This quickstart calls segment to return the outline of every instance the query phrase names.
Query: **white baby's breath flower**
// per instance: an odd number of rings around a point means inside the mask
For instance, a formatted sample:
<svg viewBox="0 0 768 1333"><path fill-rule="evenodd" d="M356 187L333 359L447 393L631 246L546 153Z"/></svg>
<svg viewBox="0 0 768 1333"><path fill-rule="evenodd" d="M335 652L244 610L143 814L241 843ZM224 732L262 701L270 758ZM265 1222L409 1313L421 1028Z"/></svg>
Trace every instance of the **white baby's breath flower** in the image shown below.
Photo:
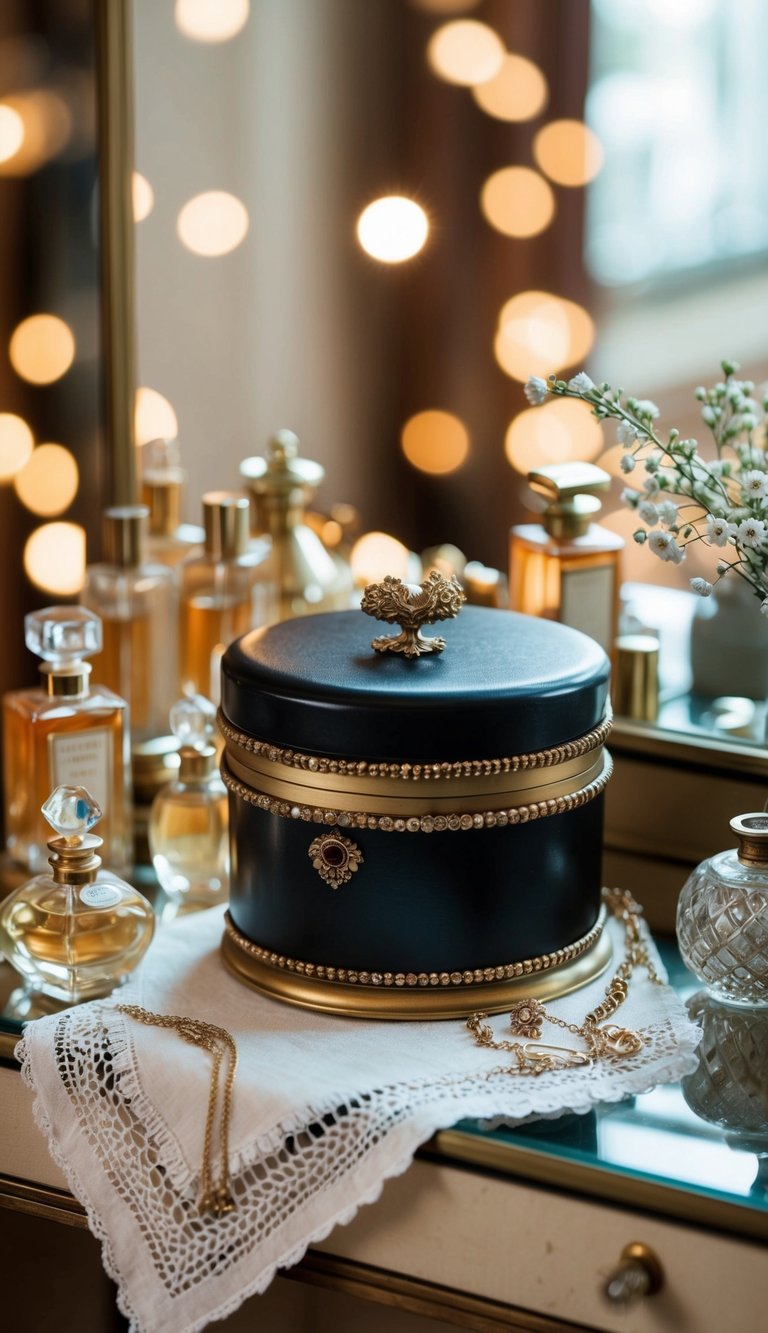
<svg viewBox="0 0 768 1333"><path fill-rule="evenodd" d="M636 466L636 457L632 454L623 454L619 463L621 471L625 474L632 472Z"/></svg>
<svg viewBox="0 0 768 1333"><path fill-rule="evenodd" d="M620 494L620 499L621 503L625 504L631 508L635 508L640 497L639 493L635 490L630 488L623 488Z"/></svg>
<svg viewBox="0 0 768 1333"><path fill-rule="evenodd" d="M666 500L657 505L657 510L659 519L664 526L670 527L676 524L678 516L678 510L676 505L670 500Z"/></svg>
<svg viewBox="0 0 768 1333"><path fill-rule="evenodd" d="M528 380L524 388L525 397L531 406L536 406L544 403L548 395L547 382L540 377L532 376Z"/></svg>
<svg viewBox="0 0 768 1333"><path fill-rule="evenodd" d="M677 564L681 563L685 556L685 550L679 546L672 535L660 530L650 532L648 539L649 547L657 557L666 562L671 562Z"/></svg>
<svg viewBox="0 0 768 1333"><path fill-rule="evenodd" d="M636 403L635 410L637 415L641 418L653 420L659 416L660 410L657 405L650 400L640 400Z"/></svg>
<svg viewBox="0 0 768 1333"><path fill-rule="evenodd" d="M759 549L764 545L766 534L766 525L765 521L749 517L738 524L736 531L737 539L742 546L752 549Z"/></svg>
<svg viewBox="0 0 768 1333"><path fill-rule="evenodd" d="M637 504L637 511L642 520L650 526L654 525L658 521L659 516L656 505L646 498Z"/></svg>
<svg viewBox="0 0 768 1333"><path fill-rule="evenodd" d="M705 579L701 577L696 577L689 580L692 591L702 597L709 597L713 589L713 585Z"/></svg>
<svg viewBox="0 0 768 1333"><path fill-rule="evenodd" d="M587 374L582 371L568 381L568 388L573 391L579 393L587 393L595 388L595 384Z"/></svg>
<svg viewBox="0 0 768 1333"><path fill-rule="evenodd" d="M750 470L741 474L740 481L745 496L752 500L764 500L768 494L768 473L760 470Z"/></svg>
<svg viewBox="0 0 768 1333"><path fill-rule="evenodd" d="M622 420L619 424L617 430L617 441L626 448L634 444L639 438L643 438L642 434L632 423Z"/></svg>
<svg viewBox="0 0 768 1333"><path fill-rule="evenodd" d="M658 479L654 474L646 478L643 489L649 497L651 497L658 494L661 488Z"/></svg>
<svg viewBox="0 0 768 1333"><path fill-rule="evenodd" d="M722 547L728 544L730 538L735 532L735 527L724 518L709 515L707 519L707 536L709 541L714 545Z"/></svg>
<svg viewBox="0 0 768 1333"><path fill-rule="evenodd" d="M705 405L701 412L702 418L707 425L712 426L715 424L720 413L718 409L711 405Z"/></svg>

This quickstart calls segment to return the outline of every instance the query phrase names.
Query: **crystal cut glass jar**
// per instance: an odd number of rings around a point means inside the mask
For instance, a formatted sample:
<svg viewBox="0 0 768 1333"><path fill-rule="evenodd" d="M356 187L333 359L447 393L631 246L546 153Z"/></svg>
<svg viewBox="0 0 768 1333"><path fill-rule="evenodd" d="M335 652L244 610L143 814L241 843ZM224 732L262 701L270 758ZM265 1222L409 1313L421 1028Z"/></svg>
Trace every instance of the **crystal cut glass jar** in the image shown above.
<svg viewBox="0 0 768 1333"><path fill-rule="evenodd" d="M677 937L683 962L715 998L731 1004L755 1007L768 1006L768 813L749 813L730 820L730 826L738 840L738 848L724 851L701 863L690 876L681 893L677 910Z"/></svg>

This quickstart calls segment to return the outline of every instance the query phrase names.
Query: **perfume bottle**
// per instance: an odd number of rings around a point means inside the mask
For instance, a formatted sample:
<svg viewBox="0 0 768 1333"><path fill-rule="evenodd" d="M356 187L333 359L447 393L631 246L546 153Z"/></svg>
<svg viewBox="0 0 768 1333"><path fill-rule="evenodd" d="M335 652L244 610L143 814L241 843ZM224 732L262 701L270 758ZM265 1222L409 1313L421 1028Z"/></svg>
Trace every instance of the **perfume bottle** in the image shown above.
<svg viewBox="0 0 768 1333"><path fill-rule="evenodd" d="M678 901L676 930L683 962L715 998L732 1004L756 1007L768 1005L768 814L750 813L731 819L730 826L738 841L738 847L720 853L701 863L687 880Z"/></svg>
<svg viewBox="0 0 768 1333"><path fill-rule="evenodd" d="M9 692L4 699L4 779L6 847L11 856L35 873L45 867L47 830L39 809L53 787L61 783L88 786L102 809L104 841L111 863L123 869L131 860L130 781L130 741L126 700L99 684L89 687L90 663L84 660L102 649L102 626L98 617L80 606L51 606L31 613L25 617L25 640L28 648L42 659L43 687Z"/></svg>
<svg viewBox="0 0 768 1333"><path fill-rule="evenodd" d="M183 910L203 909L227 900L229 893L228 810L227 792L218 772L215 747L211 742L215 726L215 710L211 702L199 695L181 699L170 711L171 729L180 742L178 776L159 792L153 802L149 825L149 847L157 877L168 898Z"/></svg>
<svg viewBox="0 0 768 1333"><path fill-rule="evenodd" d="M102 677L108 686L127 699L131 710L132 740L142 741L163 733L168 712L176 692L177 667L176 614L177 601L174 574L166 565L146 561L146 530L148 511L144 505L107 509L104 516L104 562L88 566L81 601L102 618L104 648L100 666Z"/></svg>
<svg viewBox="0 0 768 1333"><path fill-rule="evenodd" d="M50 872L32 879L7 898L0 909L0 950L25 981L27 989L70 1004L104 995L123 983L144 954L154 934L155 918L151 906L139 892L110 871L100 869L102 840L89 832L102 815L98 804L85 787L62 785L54 790L41 811L58 836L48 841Z"/></svg>
<svg viewBox="0 0 768 1333"><path fill-rule="evenodd" d="M341 555L328 550L306 521L306 507L324 476L324 470L317 462L298 457L299 443L297 436L289 430L279 430L270 442L266 458L256 456L242 461L240 473L252 496L254 532L269 540L268 575L276 590L276 618L283 619L308 613L350 607L353 583L349 562Z"/></svg>
<svg viewBox="0 0 768 1333"><path fill-rule="evenodd" d="M203 527L180 522L183 492L187 477L186 471L181 467L178 445L175 440L158 439L148 442L142 449L141 499L149 511L148 521L147 556L149 561L164 564L176 570L183 560L201 553L204 541Z"/></svg>
<svg viewBox="0 0 768 1333"><path fill-rule="evenodd" d="M596 493L610 488L610 475L591 464L569 463L542 467L528 474L529 485L547 501L539 523L514 526L510 534L510 606L514 610L559 621L590 635L610 653L615 638L618 612L619 557L625 543L617 535L591 521L601 507Z"/></svg>
<svg viewBox="0 0 768 1333"><path fill-rule="evenodd" d="M185 562L181 569L181 688L183 693L199 694L218 702L220 661L226 647L237 637L266 622L269 617L271 598L265 570L266 543L251 545L249 537L249 502L247 496L232 492L218 491L203 495L205 542L203 555Z"/></svg>

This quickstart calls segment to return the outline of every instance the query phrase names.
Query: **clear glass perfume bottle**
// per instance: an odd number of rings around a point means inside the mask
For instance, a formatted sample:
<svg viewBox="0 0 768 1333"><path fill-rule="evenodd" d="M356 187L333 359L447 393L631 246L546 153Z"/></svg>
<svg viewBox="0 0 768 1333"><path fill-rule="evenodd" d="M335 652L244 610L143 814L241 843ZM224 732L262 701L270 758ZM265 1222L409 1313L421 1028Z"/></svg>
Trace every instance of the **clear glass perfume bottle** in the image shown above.
<svg viewBox="0 0 768 1333"><path fill-rule="evenodd" d="M141 500L148 509L147 557L150 562L158 562L177 570L181 562L202 552L205 537L202 527L181 522L183 492L187 477L186 471L181 467L178 444L176 440L158 439L148 442L142 450Z"/></svg>
<svg viewBox="0 0 768 1333"><path fill-rule="evenodd" d="M249 502L246 496L234 492L218 491L203 495L205 546L203 556L186 561L181 570L181 688L184 693L194 693L218 701L220 660L226 647L237 637L267 621L271 604L265 569L266 543L252 546L249 540Z"/></svg>
<svg viewBox="0 0 768 1333"><path fill-rule="evenodd" d="M89 787L102 810L104 842L111 863L123 870L131 861L130 776L130 741L126 700L101 685L88 686L92 665L84 659L102 651L102 626L98 617L82 607L64 605L44 608L25 616L25 640L28 648L41 658L42 687L10 692L3 699L5 832L9 855L35 873L45 867L48 831L40 809L53 787L63 782Z"/></svg>
<svg viewBox="0 0 768 1333"><path fill-rule="evenodd" d="M513 610L557 620L592 636L608 653L612 650L617 628L619 580L619 556L625 542L613 532L591 521L601 507L596 492L607 490L611 482L609 474L591 464L569 463L532 470L527 477L532 488L547 500L540 523L515 526L510 531L510 605Z"/></svg>
<svg viewBox="0 0 768 1333"><path fill-rule="evenodd" d="M756 1007L768 1005L768 814L749 813L730 820L730 826L738 840L738 848L724 851L701 863L687 880L678 901L676 929L681 955L685 964L715 998L733 1004Z"/></svg>
<svg viewBox="0 0 768 1333"><path fill-rule="evenodd" d="M144 896L110 871L100 869L102 840L88 832L102 815L97 803L84 786L58 786L43 806L43 814L58 836L48 841L50 872L34 878L13 893L0 907L0 951L25 981L27 989L69 1004L105 995L124 982L147 950L155 929L155 914Z"/></svg>
<svg viewBox="0 0 768 1333"><path fill-rule="evenodd" d="M227 900L229 893L228 808L226 790L216 766L216 748L211 744L215 723L215 708L202 696L192 696L179 701L170 711L171 728L181 743L179 752L180 764L178 776L158 793L153 802L149 825L149 846L157 878L169 899L183 909L192 910L206 908Z"/></svg>
<svg viewBox="0 0 768 1333"><path fill-rule="evenodd" d="M88 566L81 602L102 617L104 646L100 672L107 685L129 701L133 741L142 741L164 733L168 711L176 692L177 665L176 612L177 603L174 573L166 565L146 560L146 531L148 512L145 506L128 506L104 511L104 562Z"/></svg>

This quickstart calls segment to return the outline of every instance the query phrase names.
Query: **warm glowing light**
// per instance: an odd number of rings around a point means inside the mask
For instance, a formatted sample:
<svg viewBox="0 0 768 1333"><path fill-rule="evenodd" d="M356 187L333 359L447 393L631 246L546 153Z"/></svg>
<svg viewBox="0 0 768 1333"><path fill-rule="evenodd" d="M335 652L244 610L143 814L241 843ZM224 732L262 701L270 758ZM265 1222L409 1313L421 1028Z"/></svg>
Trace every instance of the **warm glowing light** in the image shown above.
<svg viewBox="0 0 768 1333"><path fill-rule="evenodd" d="M28 462L34 447L33 435L27 423L21 418L13 414L0 413L0 481L8 481Z"/></svg>
<svg viewBox="0 0 768 1333"><path fill-rule="evenodd" d="M178 421L171 403L157 390L147 387L141 387L136 391L135 410L135 444L140 446L159 439L172 440L178 436Z"/></svg>
<svg viewBox="0 0 768 1333"><path fill-rule="evenodd" d="M71 452L63 446L53 443L44 443L35 448L27 463L14 477L14 486L18 497L31 512L44 517L60 514L66 510L77 494L79 479L77 463Z"/></svg>
<svg viewBox="0 0 768 1333"><path fill-rule="evenodd" d="M583 363L592 347L595 335L594 323L585 309L574 302L541 291L528 291L517 295L506 302L501 311L494 349L498 363L507 374L523 383L533 374L545 377L577 363Z"/></svg>
<svg viewBox="0 0 768 1333"><path fill-rule="evenodd" d="M548 123L536 134L533 144L534 157L541 170L554 181L561 185L574 187L586 185L598 174L603 164L604 154L600 140L583 122L575 120L561 120Z"/></svg>
<svg viewBox="0 0 768 1333"><path fill-rule="evenodd" d="M216 257L232 252L243 240L249 228L249 216L244 204L235 196L223 191L209 191L193 197L180 210L177 221L177 231L180 241L193 253L207 257Z"/></svg>
<svg viewBox="0 0 768 1333"><path fill-rule="evenodd" d="M450 473L462 466L468 454L470 445L468 432L463 422L453 414L439 410L426 410L415 415L408 420L403 428L401 439L403 453L412 466L424 472L435 475Z"/></svg>
<svg viewBox="0 0 768 1333"><path fill-rule="evenodd" d="M505 53L503 44L497 33L487 25L475 20L461 19L446 24L437 29L429 41L427 49L427 59L434 72L445 81L463 86L471 86L491 80L501 68Z"/></svg>
<svg viewBox="0 0 768 1333"><path fill-rule="evenodd" d="M25 572L32 583L44 591L63 596L77 594L82 588L85 576L86 534L81 525L65 522L52 522L38 527L30 536L25 544L23 560Z"/></svg>
<svg viewBox="0 0 768 1333"><path fill-rule="evenodd" d="M413 7L428 13L444 15L466 12L478 7L482 0L409 0Z"/></svg>
<svg viewBox="0 0 768 1333"><path fill-rule="evenodd" d="M20 377L34 384L49 384L61 378L71 366L75 356L75 339L69 326L59 317L48 314L37 314L27 318L18 325L11 336L9 347L9 356L14 369Z"/></svg>
<svg viewBox="0 0 768 1333"><path fill-rule="evenodd" d="M0 104L0 162L7 162L16 155L24 140L24 124L21 116L17 110L10 106Z"/></svg>
<svg viewBox="0 0 768 1333"><path fill-rule="evenodd" d="M523 410L511 423L505 438L505 453L510 464L523 475L539 466L570 461L587 461L594 458L603 447L603 438L600 426L585 403L571 399L555 399L540 407Z"/></svg>
<svg viewBox="0 0 768 1333"><path fill-rule="evenodd" d="M407 580L410 570L410 557L407 548L400 542L386 533L374 531L361 536L353 547L350 558L352 571L356 584L361 587L369 583L381 581L388 573Z"/></svg>
<svg viewBox="0 0 768 1333"><path fill-rule="evenodd" d="M357 234L360 245L370 256L384 263L400 263L415 256L424 246L429 232L429 223L425 211L412 200L401 196L385 196L369 204L362 212L357 223Z"/></svg>
<svg viewBox="0 0 768 1333"><path fill-rule="evenodd" d="M493 78L474 87L471 93L478 105L488 114L503 121L520 122L534 118L545 108L548 98L548 86L544 75L537 65L524 57L514 54L505 54L500 68Z"/></svg>
<svg viewBox="0 0 768 1333"><path fill-rule="evenodd" d="M150 213L154 205L154 191L148 180L135 170L132 175L132 201L134 222L138 223L144 220Z"/></svg>
<svg viewBox="0 0 768 1333"><path fill-rule="evenodd" d="M549 225L555 214L555 201L553 191L545 179L537 172L527 167L511 166L493 173L484 183L480 197L481 209L488 222L496 229L506 235L521 238L537 235Z"/></svg>
<svg viewBox="0 0 768 1333"><path fill-rule="evenodd" d="M175 22L180 31L194 40L206 43L217 43L227 41L239 33L247 21L249 14L249 0L176 0L175 9Z"/></svg>

